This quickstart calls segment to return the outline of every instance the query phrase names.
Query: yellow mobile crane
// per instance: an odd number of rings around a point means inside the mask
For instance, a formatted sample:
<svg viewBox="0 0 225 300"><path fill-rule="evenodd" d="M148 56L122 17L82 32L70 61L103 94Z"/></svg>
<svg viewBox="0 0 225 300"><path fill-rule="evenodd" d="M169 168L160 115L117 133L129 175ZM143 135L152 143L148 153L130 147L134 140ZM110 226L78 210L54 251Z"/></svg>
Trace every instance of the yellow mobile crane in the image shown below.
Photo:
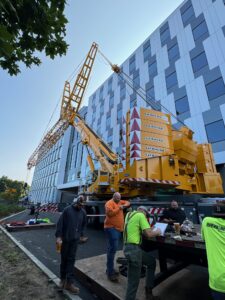
<svg viewBox="0 0 225 300"><path fill-rule="evenodd" d="M85 122L79 114L79 110L96 55L99 50L97 44L93 43L71 91L69 82L65 83L61 106L60 118L52 128L47 133L29 159L27 165L29 169L37 164L44 156L47 152L59 139L70 125L75 127L80 134L82 143L92 150L93 154L101 166L100 170L95 170L93 161L90 153L87 158L92 174L92 181L89 185L85 193L99 199L108 199L115 191L119 191L123 197L132 198L139 196L152 196L158 188L173 188L178 190L183 193L212 195L223 194L222 181L219 173L217 173L210 144L197 144L192 138L194 133L185 126L178 130L173 130L170 115L157 110L142 108L138 109L134 107L132 110L127 112L126 118L123 122L124 137L123 162L120 159L110 148ZM129 84L126 77L118 66L112 64L107 60L110 64L113 71L124 78L125 82ZM139 152L140 154L137 160L135 156ZM137 92L141 96L140 89ZM138 138L138 143L134 140Z"/></svg>

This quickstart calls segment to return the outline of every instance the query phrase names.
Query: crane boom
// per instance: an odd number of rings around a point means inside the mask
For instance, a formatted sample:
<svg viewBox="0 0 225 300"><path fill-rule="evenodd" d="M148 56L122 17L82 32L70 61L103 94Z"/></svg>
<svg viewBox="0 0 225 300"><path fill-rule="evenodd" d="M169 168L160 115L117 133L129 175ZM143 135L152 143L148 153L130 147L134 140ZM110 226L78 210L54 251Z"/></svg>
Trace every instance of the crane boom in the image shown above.
<svg viewBox="0 0 225 300"><path fill-rule="evenodd" d="M80 134L82 143L85 145L89 146L92 150L94 154L96 159L100 162L101 166L101 170L106 172L113 173L113 165L117 163L117 156L101 138L89 127L81 117L77 114L74 122L74 126L76 129Z"/></svg>
<svg viewBox="0 0 225 300"><path fill-rule="evenodd" d="M90 75L96 55L98 49L98 45L94 42L91 47L80 71L74 84L72 91L70 93L70 83L67 81L65 82L61 105L60 118L55 124L47 133L42 139L38 146L33 153L29 159L27 165L28 169L30 169L38 163L51 148L60 138L68 127L70 125L74 125L74 118L80 107L84 94Z"/></svg>

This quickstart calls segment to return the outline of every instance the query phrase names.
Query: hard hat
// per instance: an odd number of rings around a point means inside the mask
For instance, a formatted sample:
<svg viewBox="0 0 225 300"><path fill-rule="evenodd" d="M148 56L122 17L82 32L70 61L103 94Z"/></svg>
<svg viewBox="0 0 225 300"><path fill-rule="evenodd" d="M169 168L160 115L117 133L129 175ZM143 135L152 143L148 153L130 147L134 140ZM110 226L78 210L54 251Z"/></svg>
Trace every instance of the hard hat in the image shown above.
<svg viewBox="0 0 225 300"><path fill-rule="evenodd" d="M79 196L74 198L73 203L74 204L80 205L83 206L86 204L83 196L81 195Z"/></svg>
<svg viewBox="0 0 225 300"><path fill-rule="evenodd" d="M148 207L142 206L140 206L136 209L139 210L144 211L146 213L146 217L149 218L150 216L149 212L147 208Z"/></svg>

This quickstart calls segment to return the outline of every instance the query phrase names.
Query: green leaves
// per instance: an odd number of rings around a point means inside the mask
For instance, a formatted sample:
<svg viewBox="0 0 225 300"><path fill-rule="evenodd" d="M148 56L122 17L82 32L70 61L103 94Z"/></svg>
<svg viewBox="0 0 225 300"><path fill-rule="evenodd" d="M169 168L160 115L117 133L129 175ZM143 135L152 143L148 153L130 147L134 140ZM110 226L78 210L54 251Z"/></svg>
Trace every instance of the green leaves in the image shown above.
<svg viewBox="0 0 225 300"><path fill-rule="evenodd" d="M0 1L0 66L8 71L10 75L16 75L20 72L19 63L22 62L29 68L33 65L38 65L42 62L37 56L39 52L43 52L52 59L57 55L65 55L67 50L68 46L64 39L66 32L66 28L67 20L64 14L66 0L22 0L14 1L6 0Z"/></svg>

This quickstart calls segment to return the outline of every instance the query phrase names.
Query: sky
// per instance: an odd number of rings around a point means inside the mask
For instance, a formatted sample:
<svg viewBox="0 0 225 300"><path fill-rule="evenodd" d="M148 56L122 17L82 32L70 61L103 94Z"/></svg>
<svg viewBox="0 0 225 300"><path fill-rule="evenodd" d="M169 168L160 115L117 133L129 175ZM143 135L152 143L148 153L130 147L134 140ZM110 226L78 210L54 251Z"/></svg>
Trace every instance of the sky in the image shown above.
<svg viewBox="0 0 225 300"><path fill-rule="evenodd" d="M85 58L93 42L97 42L100 49L111 62L119 65L123 63L158 26L184 1L182 0L84 0L67 0L65 14L68 19L66 41L69 45L66 55L52 60L41 54L42 64L29 69L22 65L20 75L11 77L5 70L0 70L0 177L4 175L12 179L32 182L32 172L27 173L27 161L41 140L49 124L49 130L59 117L59 104L50 123L49 122L54 110L60 102L63 89L65 82ZM86 91L83 105L87 105L89 96L113 73L110 68L98 53L91 75L90 82Z"/></svg>

